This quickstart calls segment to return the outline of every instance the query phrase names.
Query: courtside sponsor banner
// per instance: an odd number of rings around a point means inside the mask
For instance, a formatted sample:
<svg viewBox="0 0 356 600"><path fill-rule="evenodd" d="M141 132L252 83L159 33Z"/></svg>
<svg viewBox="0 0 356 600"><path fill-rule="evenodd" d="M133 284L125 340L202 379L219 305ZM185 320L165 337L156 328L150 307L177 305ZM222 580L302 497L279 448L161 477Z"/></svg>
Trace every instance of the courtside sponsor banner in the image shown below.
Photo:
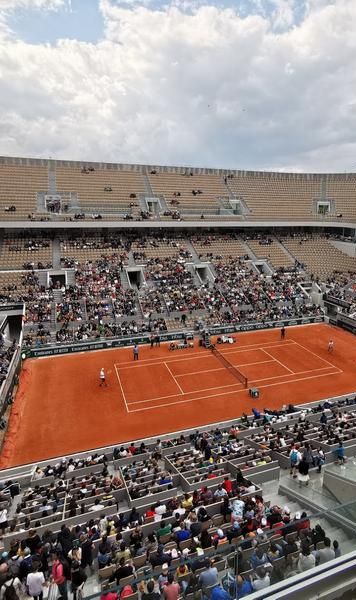
<svg viewBox="0 0 356 600"><path fill-rule="evenodd" d="M41 357L105 349L132 346L135 344L148 344L150 341L151 333L144 335L124 338L90 342L67 345L68 346L33 348L29 349L23 348L26 358L33 357ZM215 326L207 328L210 335L216 335L265 329L274 328L279 328L283 326L295 326L300 324L319 323L324 322L324 317L312 317L289 320L260 323L250 323L243 325ZM172 333L166 332L158 334L161 342L183 339L187 337L192 340L193 332L181 332ZM351 328L350 324L347 328Z"/></svg>

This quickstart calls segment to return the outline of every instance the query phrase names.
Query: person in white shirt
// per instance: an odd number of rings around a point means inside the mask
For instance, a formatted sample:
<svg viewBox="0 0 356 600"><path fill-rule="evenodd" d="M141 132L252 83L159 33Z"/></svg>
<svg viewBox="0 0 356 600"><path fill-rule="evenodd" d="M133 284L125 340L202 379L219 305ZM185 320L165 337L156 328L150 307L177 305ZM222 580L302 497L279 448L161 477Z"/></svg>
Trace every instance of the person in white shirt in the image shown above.
<svg viewBox="0 0 356 600"><path fill-rule="evenodd" d="M101 505L99 499L96 499L93 505L88 509L89 511L104 510L105 508L105 507L102 503Z"/></svg>
<svg viewBox="0 0 356 600"><path fill-rule="evenodd" d="M18 597L20 597L21 591L22 593L22 588L21 583L18 577L12 577L10 574L9 577L5 583L1 586L0 595L0 600L4 600L5 595L7 588L13 586Z"/></svg>
<svg viewBox="0 0 356 600"><path fill-rule="evenodd" d="M8 526L8 512L7 508L3 508L5 509L0 510L0 529L2 530L2 534L4 534Z"/></svg>
<svg viewBox="0 0 356 600"><path fill-rule="evenodd" d="M100 387L105 386L107 386L106 379L105 371L103 367L100 371L99 375L100 383Z"/></svg>
<svg viewBox="0 0 356 600"><path fill-rule="evenodd" d="M264 567L260 566L258 567L257 567L255 572L257 577L255 580L253 580L252 584L254 591L258 591L268 587L270 586L270 577L268 573Z"/></svg>
<svg viewBox="0 0 356 600"><path fill-rule="evenodd" d="M156 507L155 508L155 514L157 515L161 515L161 516L167 512L166 505L164 504L158 503Z"/></svg>
<svg viewBox="0 0 356 600"><path fill-rule="evenodd" d="M45 582L45 578L43 572L39 571L39 564L34 563L33 572L27 575L26 584L28 589L29 595L33 597L36 600L42 600L43 596L43 589Z"/></svg>

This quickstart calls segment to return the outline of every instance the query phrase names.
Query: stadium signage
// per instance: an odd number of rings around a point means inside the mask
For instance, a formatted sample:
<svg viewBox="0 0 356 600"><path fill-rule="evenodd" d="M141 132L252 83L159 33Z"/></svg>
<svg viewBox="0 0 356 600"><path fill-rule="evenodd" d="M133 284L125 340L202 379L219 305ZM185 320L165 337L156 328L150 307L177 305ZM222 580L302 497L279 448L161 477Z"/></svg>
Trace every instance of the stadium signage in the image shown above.
<svg viewBox="0 0 356 600"><path fill-rule="evenodd" d="M217 326L209 328L210 334L223 334L237 332L241 332L255 330L275 328L280 328L283 326L294 326L303 324L320 323L324 321L324 316L320 317L312 317L296 319L283 320L266 322L262 323L251 323L243 325L229 326L224 327L222 326Z"/></svg>
<svg viewBox="0 0 356 600"><path fill-rule="evenodd" d="M99 342L90 342L66 345L55 347L43 347L33 348L23 351L27 358L34 357L42 357L59 355L106 349L121 347L133 346L135 344L148 344L150 341L150 334L129 337L117 339L103 340ZM159 336L161 342L172 340L183 339L187 333L181 332L177 332L175 333L161 333Z"/></svg>
<svg viewBox="0 0 356 600"><path fill-rule="evenodd" d="M150 334L138 336L133 336L117 339L103 340L99 342L92 342L80 343L55 347L42 347L27 349L23 348L23 354L27 358L31 358L51 356L74 353L123 347L132 346L135 344L146 344L150 343ZM243 325L215 326L209 328L210 335L226 334L231 333L274 328L279 328L283 326L291 326L314 323L320 323L324 321L324 317L310 317L290 320L273 321L261 323L251 323ZM179 332L171 333L167 332L158 334L162 342L181 339L185 338L186 332Z"/></svg>

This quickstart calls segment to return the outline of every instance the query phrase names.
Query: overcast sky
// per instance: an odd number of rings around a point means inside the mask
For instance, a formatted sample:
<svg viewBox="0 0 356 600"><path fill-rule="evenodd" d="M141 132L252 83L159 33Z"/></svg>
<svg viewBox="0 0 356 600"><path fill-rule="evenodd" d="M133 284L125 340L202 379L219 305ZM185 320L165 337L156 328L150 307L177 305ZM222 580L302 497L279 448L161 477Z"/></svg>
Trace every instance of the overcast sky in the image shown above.
<svg viewBox="0 0 356 600"><path fill-rule="evenodd" d="M0 0L0 154L4 155L232 168L314 171L356 171L356 0L102 0Z"/></svg>

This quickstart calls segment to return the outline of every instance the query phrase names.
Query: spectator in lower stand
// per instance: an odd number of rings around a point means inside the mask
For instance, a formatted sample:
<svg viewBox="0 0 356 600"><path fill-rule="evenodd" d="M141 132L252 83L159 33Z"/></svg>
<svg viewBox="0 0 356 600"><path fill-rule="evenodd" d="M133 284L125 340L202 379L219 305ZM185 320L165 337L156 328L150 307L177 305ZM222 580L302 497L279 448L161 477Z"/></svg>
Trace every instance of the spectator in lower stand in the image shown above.
<svg viewBox="0 0 356 600"><path fill-rule="evenodd" d="M157 592L154 591L154 589L155 585L153 580L149 580L147 583L147 592L143 592L141 596L141 600L161 600L161 595Z"/></svg>
<svg viewBox="0 0 356 600"><path fill-rule="evenodd" d="M42 600L43 596L43 587L45 582L45 578L43 572L39 571L40 565L37 561L36 563L34 563L32 572L27 575L26 581L26 585L28 590L28 594L36 600Z"/></svg>
<svg viewBox="0 0 356 600"><path fill-rule="evenodd" d="M231 600L231 598L227 591L225 591L220 585L216 585L218 586L214 587L210 595L210 599L213 600Z"/></svg>
<svg viewBox="0 0 356 600"><path fill-rule="evenodd" d="M191 520L190 528L190 532L192 537L197 537L201 534L202 528L202 522L198 520L196 513L192 513Z"/></svg>
<svg viewBox="0 0 356 600"><path fill-rule="evenodd" d="M225 477L224 478L223 487L226 491L229 496L231 496L233 492L233 484L231 480L230 480L228 476L227 476Z"/></svg>
<svg viewBox="0 0 356 600"><path fill-rule="evenodd" d="M72 547L72 543L74 538L72 533L68 527L66 526L68 525L63 524L60 532L58 535L58 542L60 545L62 549L63 555L66 556Z"/></svg>
<svg viewBox="0 0 356 600"><path fill-rule="evenodd" d="M150 561L153 568L154 567L166 563L169 565L172 559L170 554L164 552L164 548L163 544L159 544L157 550L157 552L150 557Z"/></svg>
<svg viewBox="0 0 356 600"><path fill-rule="evenodd" d="M119 561L119 565L112 575L109 580L110 583L116 580L116 583L118 587L120 583L120 579L127 577L128 577L134 574L134 569L132 565L131 561L125 561L125 558L121 558Z"/></svg>
<svg viewBox="0 0 356 600"><path fill-rule="evenodd" d="M94 544L85 532L79 538L82 551L81 566L84 570L88 565L92 569Z"/></svg>
<svg viewBox="0 0 356 600"><path fill-rule="evenodd" d="M14 577L11 573L7 573L6 578L0 590L0 600L3 600L7 598L14 598L14 595L18 598L20 598L22 592L22 588L21 583L18 577ZM14 592L12 594L12 587Z"/></svg>
<svg viewBox="0 0 356 600"><path fill-rule="evenodd" d="M63 600L68 600L68 595L67 580L64 574L64 569L63 564L60 559L61 555L55 552L54 559L52 565L51 578L53 582L57 585L60 596Z"/></svg>
<svg viewBox="0 0 356 600"><path fill-rule="evenodd" d="M81 567L79 561L74 560L71 565L71 591L73 595L73 600L77 600L78 589L81 588L87 579L87 577L84 571Z"/></svg>
<svg viewBox="0 0 356 600"><path fill-rule="evenodd" d="M109 565L110 563L111 565L111 545L109 541L108 540L106 535L105 534L102 538L100 543L98 547L98 557L97 555L98 565L99 569Z"/></svg>
<svg viewBox="0 0 356 600"><path fill-rule="evenodd" d="M315 551L314 554L318 565L323 564L335 558L335 553L334 549L331 548L331 542L330 538L326 537L325 536L324 543L324 548Z"/></svg>
<svg viewBox="0 0 356 600"><path fill-rule="evenodd" d="M263 566L265 564L269 562L268 555L264 552L263 548L257 547L250 557L250 560L252 568L255 569L259 566Z"/></svg>
<svg viewBox="0 0 356 600"><path fill-rule="evenodd" d="M315 556L311 552L310 547L308 543L304 543L301 548L301 554L300 552L297 568L298 572L303 572L308 570L312 568L316 565L316 561Z"/></svg>
<svg viewBox="0 0 356 600"><path fill-rule="evenodd" d="M199 582L203 590L210 587L214 585L218 585L218 572L216 567L214 567L213 562L209 559L206 563L206 570L201 573L199 577Z"/></svg>
<svg viewBox="0 0 356 600"><path fill-rule="evenodd" d="M176 531L174 535L176 541L179 546L179 543L184 541L190 538L192 536L191 535L190 531L184 528L181 529Z"/></svg>
<svg viewBox="0 0 356 600"><path fill-rule="evenodd" d="M341 555L341 551L339 546L339 542L336 540L334 540L333 543L333 549L335 554L335 558L339 558Z"/></svg>
<svg viewBox="0 0 356 600"><path fill-rule="evenodd" d="M258 566L255 573L256 577L252 583L253 589L254 591L258 591L266 588L270 586L270 577L268 573L264 567L260 566L259 568Z"/></svg>
<svg viewBox="0 0 356 600"><path fill-rule="evenodd" d="M36 531L37 530L31 530L28 532L28 536L26 540L26 545L29 549L30 547L31 555L35 554L35 553L37 549L41 544L41 540L39 536Z"/></svg>
<svg viewBox="0 0 356 600"><path fill-rule="evenodd" d="M160 523L160 527L159 528L156 532L157 537L161 537L171 533L171 531L172 527L170 523L166 523L163 519Z"/></svg>
<svg viewBox="0 0 356 600"><path fill-rule="evenodd" d="M311 538L314 549L316 549L316 545L320 542L325 540L326 535L325 532L320 525L321 524L317 524L313 529L311 533Z"/></svg>
<svg viewBox="0 0 356 600"><path fill-rule="evenodd" d="M195 573L191 573L190 577L189 577L187 586L185 592L185 597L189 594L194 594L194 595L198 593L200 589L200 585L199 580L196 574Z"/></svg>
<svg viewBox="0 0 356 600"><path fill-rule="evenodd" d="M174 581L174 575L171 573L169 573L167 579L167 583L164 587L162 593L164 600L178 600L178 598L180 594L180 588L179 584Z"/></svg>
<svg viewBox="0 0 356 600"><path fill-rule="evenodd" d="M241 575L237 575L236 580L237 585L236 586L236 600L241 600L239 599L243 598L254 591L254 589L250 580L251 579L246 579L242 576Z"/></svg>

